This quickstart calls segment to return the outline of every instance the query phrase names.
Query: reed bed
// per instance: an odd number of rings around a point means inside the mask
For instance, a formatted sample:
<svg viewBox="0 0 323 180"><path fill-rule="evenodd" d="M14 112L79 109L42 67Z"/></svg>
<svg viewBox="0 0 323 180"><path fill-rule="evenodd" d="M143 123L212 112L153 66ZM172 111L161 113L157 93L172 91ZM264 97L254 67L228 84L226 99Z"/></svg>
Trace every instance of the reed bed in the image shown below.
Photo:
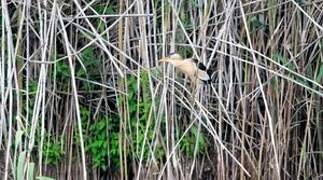
<svg viewBox="0 0 323 180"><path fill-rule="evenodd" d="M117 1L89 0L37 0L1 0L0 31L1 49L0 70L0 175L2 179L178 179L323 179L323 169L323 6L323 0L255 0L251 1L235 0L121 0ZM187 77L177 71L170 65L158 63L159 59L175 51L186 57L195 56L213 71L211 84L202 86L195 92Z"/></svg>

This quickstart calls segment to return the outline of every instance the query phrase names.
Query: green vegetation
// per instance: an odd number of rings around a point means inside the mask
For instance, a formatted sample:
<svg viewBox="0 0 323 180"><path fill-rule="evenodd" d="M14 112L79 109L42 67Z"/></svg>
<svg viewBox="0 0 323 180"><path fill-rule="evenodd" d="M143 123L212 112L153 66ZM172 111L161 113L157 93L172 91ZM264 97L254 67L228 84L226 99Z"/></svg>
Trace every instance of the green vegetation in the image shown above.
<svg viewBox="0 0 323 180"><path fill-rule="evenodd" d="M197 154L198 153L202 153L206 152L207 148L207 146L204 135L200 133L200 134L198 133L196 128L192 128L192 131L190 131L189 135L184 137L180 145L180 149L187 157L192 158L194 155L194 151L196 147Z"/></svg>
<svg viewBox="0 0 323 180"><path fill-rule="evenodd" d="M55 138L54 140L53 137L47 136L49 137L45 139L47 140L45 144L44 143L43 152L43 157L45 157L45 164L54 165L58 165L63 157L64 153L62 150L61 145L62 142L58 141L59 142L55 142Z"/></svg>

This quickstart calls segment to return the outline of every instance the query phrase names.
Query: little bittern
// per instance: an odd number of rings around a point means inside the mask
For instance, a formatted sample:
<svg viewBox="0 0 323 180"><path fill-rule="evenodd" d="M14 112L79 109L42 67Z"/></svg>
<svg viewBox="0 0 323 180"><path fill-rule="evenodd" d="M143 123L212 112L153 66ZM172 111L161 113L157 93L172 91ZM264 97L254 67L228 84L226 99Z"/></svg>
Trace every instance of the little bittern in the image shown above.
<svg viewBox="0 0 323 180"><path fill-rule="evenodd" d="M167 57L160 59L160 62L166 62L170 63L176 67L178 69L185 74L189 76L190 80L195 84L198 83L202 83L209 84L211 81L211 74L212 74L211 70L207 69L204 64L200 62L196 59L195 58L191 58L183 59L182 56L176 53L172 53L167 56Z"/></svg>

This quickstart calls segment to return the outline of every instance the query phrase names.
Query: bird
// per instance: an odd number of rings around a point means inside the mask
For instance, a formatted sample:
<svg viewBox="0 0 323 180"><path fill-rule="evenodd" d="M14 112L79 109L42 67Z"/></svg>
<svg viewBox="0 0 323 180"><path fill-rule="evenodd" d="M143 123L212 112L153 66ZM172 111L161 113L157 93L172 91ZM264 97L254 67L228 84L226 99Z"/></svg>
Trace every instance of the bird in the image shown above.
<svg viewBox="0 0 323 180"><path fill-rule="evenodd" d="M187 75L194 84L198 83L199 84L210 84L211 82L211 78L212 72L211 70L206 68L206 66L197 59L193 57L191 58L183 59L183 57L179 54L175 52L174 52L163 58L158 61L161 62L166 62L172 64L176 68L182 72Z"/></svg>

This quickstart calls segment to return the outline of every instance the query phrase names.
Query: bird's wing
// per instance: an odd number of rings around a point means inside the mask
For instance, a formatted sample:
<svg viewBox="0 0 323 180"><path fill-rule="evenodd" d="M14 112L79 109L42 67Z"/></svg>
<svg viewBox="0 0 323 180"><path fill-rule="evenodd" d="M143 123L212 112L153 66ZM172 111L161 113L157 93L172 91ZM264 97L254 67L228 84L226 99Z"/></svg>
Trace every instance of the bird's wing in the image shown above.
<svg viewBox="0 0 323 180"><path fill-rule="evenodd" d="M197 73L197 77L201 80L204 81L209 81L211 79L209 74L206 72L208 71L202 70L199 69Z"/></svg>
<svg viewBox="0 0 323 180"><path fill-rule="evenodd" d="M197 66L199 67L197 68L203 71L206 71L207 69L205 65L203 63L199 62L198 62Z"/></svg>
<svg viewBox="0 0 323 180"><path fill-rule="evenodd" d="M209 73L209 70L207 70L206 66L202 63L196 60L194 62L194 60L192 61L196 64L197 70L197 76L200 80L205 81L210 81L211 77Z"/></svg>

